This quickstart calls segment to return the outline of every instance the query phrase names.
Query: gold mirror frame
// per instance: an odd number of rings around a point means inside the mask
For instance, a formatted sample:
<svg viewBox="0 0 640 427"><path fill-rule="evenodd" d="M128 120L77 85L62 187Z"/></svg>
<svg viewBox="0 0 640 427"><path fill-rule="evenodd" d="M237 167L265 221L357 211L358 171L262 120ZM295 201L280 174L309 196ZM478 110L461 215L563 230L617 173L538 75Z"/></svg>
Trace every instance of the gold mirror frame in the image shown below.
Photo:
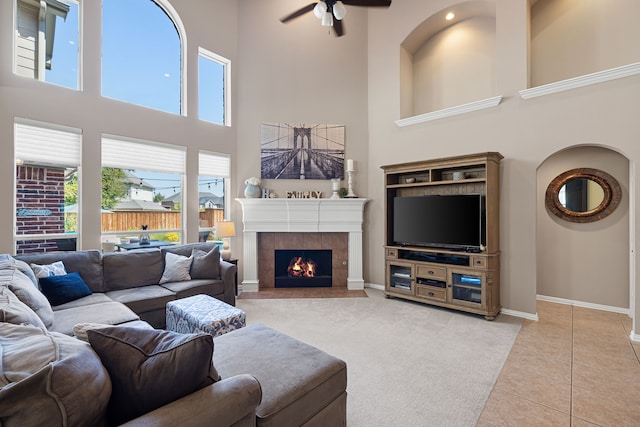
<svg viewBox="0 0 640 427"><path fill-rule="evenodd" d="M622 196L621 188L616 179L607 173L598 169L586 168L578 168L564 172L553 179L547 188L545 198L545 203L549 211L558 217L567 221L579 223L584 223L597 221L606 217L612 213L618 206ZM594 181L601 186L604 194L602 202L595 208L591 210L583 212L572 211L568 209L560 203L559 197L559 193L563 186L575 179L585 179Z"/></svg>

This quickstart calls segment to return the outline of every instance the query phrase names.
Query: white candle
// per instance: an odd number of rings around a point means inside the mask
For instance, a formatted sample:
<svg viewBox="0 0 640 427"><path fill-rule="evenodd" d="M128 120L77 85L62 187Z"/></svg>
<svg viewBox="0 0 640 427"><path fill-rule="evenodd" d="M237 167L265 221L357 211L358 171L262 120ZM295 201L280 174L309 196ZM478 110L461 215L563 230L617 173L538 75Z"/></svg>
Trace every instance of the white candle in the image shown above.
<svg viewBox="0 0 640 427"><path fill-rule="evenodd" d="M334 191L338 191L340 188L340 179L332 179L332 190Z"/></svg>
<svg viewBox="0 0 640 427"><path fill-rule="evenodd" d="M347 166L346 170L349 171L353 172L354 170L353 159L347 159Z"/></svg>

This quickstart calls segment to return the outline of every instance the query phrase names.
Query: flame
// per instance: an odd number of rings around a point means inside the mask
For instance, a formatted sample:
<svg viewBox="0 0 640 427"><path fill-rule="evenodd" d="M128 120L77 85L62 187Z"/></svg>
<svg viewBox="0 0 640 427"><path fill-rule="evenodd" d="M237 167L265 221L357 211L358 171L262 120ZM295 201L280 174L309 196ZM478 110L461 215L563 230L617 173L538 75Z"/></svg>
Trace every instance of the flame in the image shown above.
<svg viewBox="0 0 640 427"><path fill-rule="evenodd" d="M293 257L290 262L287 270L288 276L293 277L314 277L316 273L317 267L317 263L310 259L305 261L302 257Z"/></svg>

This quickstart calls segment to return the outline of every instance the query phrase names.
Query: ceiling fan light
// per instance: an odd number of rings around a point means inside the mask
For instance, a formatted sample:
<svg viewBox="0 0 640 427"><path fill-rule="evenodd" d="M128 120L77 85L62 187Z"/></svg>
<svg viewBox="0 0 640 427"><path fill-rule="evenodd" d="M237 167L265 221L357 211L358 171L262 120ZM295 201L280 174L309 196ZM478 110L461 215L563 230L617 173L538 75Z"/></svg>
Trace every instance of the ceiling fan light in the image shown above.
<svg viewBox="0 0 640 427"><path fill-rule="evenodd" d="M334 15L336 19L341 20L345 17L347 11L344 5L341 1L336 1L332 8L333 10L333 15Z"/></svg>
<svg viewBox="0 0 640 427"><path fill-rule="evenodd" d="M313 10L315 16L319 19L323 19L324 15L325 15L327 10L327 6L325 2L323 1L319 1L315 6Z"/></svg>
<svg viewBox="0 0 640 427"><path fill-rule="evenodd" d="M322 18L322 26L333 26L333 16L331 13L327 12L325 12Z"/></svg>

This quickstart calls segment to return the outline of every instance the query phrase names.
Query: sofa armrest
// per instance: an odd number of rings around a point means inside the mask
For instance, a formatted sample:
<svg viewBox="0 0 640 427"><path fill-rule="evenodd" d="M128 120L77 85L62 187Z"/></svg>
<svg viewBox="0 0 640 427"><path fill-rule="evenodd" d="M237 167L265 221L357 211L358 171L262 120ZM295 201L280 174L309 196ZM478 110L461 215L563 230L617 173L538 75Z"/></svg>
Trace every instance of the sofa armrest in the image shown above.
<svg viewBox="0 0 640 427"><path fill-rule="evenodd" d="M228 304L235 306L236 292L236 280L237 266L231 263L221 260L220 263L221 275L224 285L224 301Z"/></svg>
<svg viewBox="0 0 640 427"><path fill-rule="evenodd" d="M128 422L122 425L129 427L149 427L176 426L183 425L192 427L218 425L223 426L233 425L239 421L244 420L248 421L248 425L255 425L255 411L261 400L262 394L259 382L252 376L248 374L241 374L217 382Z"/></svg>

